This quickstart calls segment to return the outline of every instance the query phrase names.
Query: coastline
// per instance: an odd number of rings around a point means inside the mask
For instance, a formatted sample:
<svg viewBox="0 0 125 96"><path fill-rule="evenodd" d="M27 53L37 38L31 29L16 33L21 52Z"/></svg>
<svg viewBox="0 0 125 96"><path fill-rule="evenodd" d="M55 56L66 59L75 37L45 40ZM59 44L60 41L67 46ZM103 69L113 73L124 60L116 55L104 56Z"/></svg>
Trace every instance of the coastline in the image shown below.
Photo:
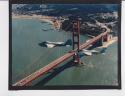
<svg viewBox="0 0 125 96"><path fill-rule="evenodd" d="M54 17L47 16L35 15L12 15L12 19L22 19L20 18L25 19L36 19L49 23L53 25L55 23L53 21Z"/></svg>
<svg viewBox="0 0 125 96"><path fill-rule="evenodd" d="M104 45L99 47L96 48L106 48L114 43L118 41L118 37L113 37L112 39L107 42L104 42Z"/></svg>

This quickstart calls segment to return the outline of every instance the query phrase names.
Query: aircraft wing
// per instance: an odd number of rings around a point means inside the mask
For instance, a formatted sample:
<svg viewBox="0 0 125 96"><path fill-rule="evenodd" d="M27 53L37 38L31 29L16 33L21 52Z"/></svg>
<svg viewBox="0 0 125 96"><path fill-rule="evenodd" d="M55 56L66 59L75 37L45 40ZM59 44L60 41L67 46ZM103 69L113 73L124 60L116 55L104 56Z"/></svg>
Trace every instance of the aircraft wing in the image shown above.
<svg viewBox="0 0 125 96"><path fill-rule="evenodd" d="M47 44L45 45L49 48L52 48L56 46L53 44Z"/></svg>
<svg viewBox="0 0 125 96"><path fill-rule="evenodd" d="M98 53L100 51L93 50L89 50L93 53Z"/></svg>
<svg viewBox="0 0 125 96"><path fill-rule="evenodd" d="M84 54L88 56L91 56L92 54L92 52L83 51Z"/></svg>
<svg viewBox="0 0 125 96"><path fill-rule="evenodd" d="M59 44L64 44L64 42L53 42L47 41L46 40L47 44L51 44L56 45L56 44L61 45Z"/></svg>
<svg viewBox="0 0 125 96"><path fill-rule="evenodd" d="M94 53L99 53L99 51L93 50L89 50L83 49L82 52L86 55L90 56Z"/></svg>

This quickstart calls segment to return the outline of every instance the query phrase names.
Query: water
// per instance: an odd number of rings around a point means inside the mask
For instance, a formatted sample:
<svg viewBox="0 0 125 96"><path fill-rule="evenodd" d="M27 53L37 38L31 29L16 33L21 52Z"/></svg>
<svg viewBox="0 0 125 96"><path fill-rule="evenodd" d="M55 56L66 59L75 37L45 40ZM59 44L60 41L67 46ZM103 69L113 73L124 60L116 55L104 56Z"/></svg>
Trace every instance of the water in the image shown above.
<svg viewBox="0 0 125 96"><path fill-rule="evenodd" d="M53 26L51 24L47 23L43 23L39 20L35 19L13 19L12 22L12 82L14 83L18 81L28 75L46 65L57 58L61 56L73 48L71 47L63 47L47 48L39 46L39 42L40 43L44 41L67 41L66 37L71 39L71 33L66 33L68 32L54 30ZM118 63L117 56L117 42L108 47L106 51L105 49L105 54L100 54L89 56L85 56L81 58L81 61L86 65L84 66L74 66L64 65L65 64L70 60L67 61L62 64L63 66L60 66L59 71L57 68L52 72L47 74L33 82L33 84L35 84L39 86L42 85L93 85L118 85L117 75L117 61ZM81 42L85 42L88 38L87 36L80 36L80 40Z"/></svg>

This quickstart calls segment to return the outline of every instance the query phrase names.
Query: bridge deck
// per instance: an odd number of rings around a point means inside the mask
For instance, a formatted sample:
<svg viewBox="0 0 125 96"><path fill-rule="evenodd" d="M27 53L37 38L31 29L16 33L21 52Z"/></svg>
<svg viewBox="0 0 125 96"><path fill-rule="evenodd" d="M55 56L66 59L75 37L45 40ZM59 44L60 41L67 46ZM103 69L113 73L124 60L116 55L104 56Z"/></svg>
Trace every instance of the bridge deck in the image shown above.
<svg viewBox="0 0 125 96"><path fill-rule="evenodd" d="M34 80L40 76L44 75L44 74L50 70L64 61L74 55L75 52L71 52L73 53L68 53L55 60L49 64L35 72L21 80L13 85L14 86L23 86L29 83Z"/></svg>
<svg viewBox="0 0 125 96"><path fill-rule="evenodd" d="M43 75L47 72L54 68L54 67L58 65L69 58L73 56L77 50L77 49L73 50L71 52L67 53L59 58L55 60L49 64L35 72L28 76L18 82L12 85L15 86L25 86L34 80ZM107 31L103 33L101 33L101 34L97 36L92 39L90 39L90 41L85 43L81 45L80 46L80 50L81 50L87 47L95 42L108 33Z"/></svg>
<svg viewBox="0 0 125 96"><path fill-rule="evenodd" d="M108 32L107 30L106 32L102 33L99 35L91 39L90 40L90 41L80 45L80 50L84 49L85 48L94 43L102 37L106 35Z"/></svg>

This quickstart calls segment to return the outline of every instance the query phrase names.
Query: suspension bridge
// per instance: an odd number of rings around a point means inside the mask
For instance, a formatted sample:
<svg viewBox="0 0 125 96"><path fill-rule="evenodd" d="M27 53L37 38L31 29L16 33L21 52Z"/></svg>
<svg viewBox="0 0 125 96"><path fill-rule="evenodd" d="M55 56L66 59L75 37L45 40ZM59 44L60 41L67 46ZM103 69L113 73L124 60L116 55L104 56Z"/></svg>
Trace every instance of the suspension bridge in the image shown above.
<svg viewBox="0 0 125 96"><path fill-rule="evenodd" d="M68 52L62 56L53 61L44 67L42 67L42 68L27 76L21 80L17 82L14 84L12 85L15 86L26 86L33 81L40 77L44 75L48 72L56 67L68 59L72 57L73 57L74 62L75 64L79 64L80 62L80 58L79 54L80 50L82 50L89 47L91 45L96 44L94 43L99 42L100 45L102 45L104 40L107 41L108 39L107 40L108 36L109 31L110 33L110 29L109 29L105 26L103 25L101 26L106 28L106 30L97 36L93 37L94 38L89 39L89 41L82 44L80 44L80 39L79 41L80 35L80 20L75 20L72 25L73 26L72 29L73 27L72 34L72 41L73 45L72 46L72 50Z"/></svg>

